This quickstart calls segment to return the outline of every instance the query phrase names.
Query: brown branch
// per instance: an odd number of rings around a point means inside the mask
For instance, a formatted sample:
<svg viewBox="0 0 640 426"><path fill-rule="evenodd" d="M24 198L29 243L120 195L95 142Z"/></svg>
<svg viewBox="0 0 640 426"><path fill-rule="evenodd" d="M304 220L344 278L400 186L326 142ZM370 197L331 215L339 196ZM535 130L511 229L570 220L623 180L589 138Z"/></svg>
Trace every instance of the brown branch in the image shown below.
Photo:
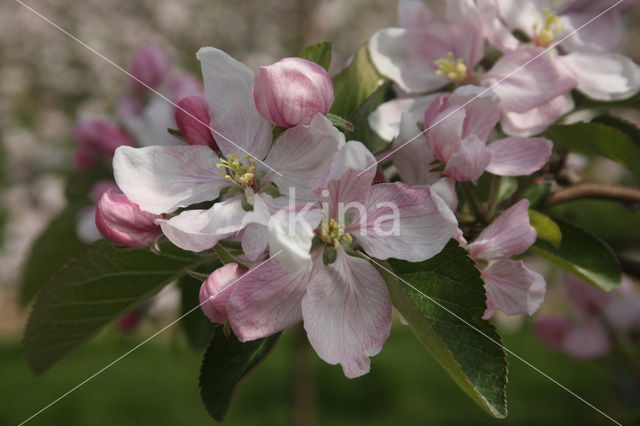
<svg viewBox="0 0 640 426"><path fill-rule="evenodd" d="M601 199L619 201L631 203L636 203L640 204L640 190L634 188L614 185L589 182L582 182L563 188L551 193L547 201L549 205L553 205L569 201L580 199Z"/></svg>

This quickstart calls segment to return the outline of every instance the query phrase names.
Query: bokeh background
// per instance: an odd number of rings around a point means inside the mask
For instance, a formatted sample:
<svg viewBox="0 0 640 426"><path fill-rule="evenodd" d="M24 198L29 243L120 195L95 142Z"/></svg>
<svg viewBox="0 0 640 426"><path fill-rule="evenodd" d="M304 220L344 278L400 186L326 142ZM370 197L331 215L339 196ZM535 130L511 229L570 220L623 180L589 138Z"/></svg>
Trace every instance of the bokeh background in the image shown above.
<svg viewBox="0 0 640 426"><path fill-rule="evenodd" d="M64 176L70 168L74 143L69 135L79 112L112 115L117 102L130 85L126 76L13 0L0 2L0 245L0 424L17 424L143 340L175 316L169 308L128 335L111 327L42 377L32 378L21 356L20 339L29 310L18 307L16 289L22 273L22 264L33 241L64 206ZM289 332L266 363L244 384L228 417L227 424L409 425L434 424L603 424L605 419L574 397L511 356L508 392L511 416L502 422L490 418L461 392L405 327L396 324L382 353L372 360L372 373L360 379L346 380L338 367L326 365L300 343L297 330ZM354 50L380 28L394 26L397 17L395 0L243 0L37 0L28 4L123 67L137 47L146 42L162 43L181 67L200 75L195 53L200 46L215 45L255 69L285 56L294 56L307 45L328 40L334 41L333 72L338 71ZM31 421L35 425L139 425L211 424L198 395L197 379L201 354L190 349L176 325ZM620 419L637 420L639 413L633 395L640 390L627 387L614 358L578 363L561 354L548 353L535 338L529 320L498 320L506 346L604 411ZM639 237L640 221L636 212L605 202L569 204L566 211L612 244L632 251ZM638 29L640 9L627 15L629 32L620 51L640 62ZM617 181L629 178L610 163L600 159L587 171L600 180ZM166 292L164 305L170 307L174 296ZM595 212L585 217L588 206Z"/></svg>

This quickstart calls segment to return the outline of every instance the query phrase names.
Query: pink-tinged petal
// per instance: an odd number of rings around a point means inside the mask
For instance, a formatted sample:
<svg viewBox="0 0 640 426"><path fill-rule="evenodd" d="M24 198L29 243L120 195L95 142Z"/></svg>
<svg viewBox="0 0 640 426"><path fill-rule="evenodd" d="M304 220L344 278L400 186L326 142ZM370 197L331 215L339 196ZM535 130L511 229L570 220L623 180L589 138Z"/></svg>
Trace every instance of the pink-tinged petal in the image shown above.
<svg viewBox="0 0 640 426"><path fill-rule="evenodd" d="M440 173L436 171L432 171L431 165L436 158L432 150L427 145L424 136L420 135L420 130L415 123L417 123L407 113L403 113L399 134L392 144L391 158L399 174L403 181L410 185L430 184L434 182L440 177Z"/></svg>
<svg viewBox="0 0 640 426"><path fill-rule="evenodd" d="M542 49L528 46L522 46L516 50L505 53L481 79L481 85L485 87L491 87L500 99L500 106L504 112L517 112L522 113L531 109L547 103L560 95L567 93L576 86L575 79L562 67L557 64L557 58Z"/></svg>
<svg viewBox="0 0 640 426"><path fill-rule="evenodd" d="M162 234L161 227L154 223L156 219L163 218L161 216L142 211L137 205L132 202L123 194L116 193L111 190L107 190L101 197L96 206L95 219L95 223L98 229L103 236L114 243L131 247L147 247L154 243L156 238Z"/></svg>
<svg viewBox="0 0 640 426"><path fill-rule="evenodd" d="M533 315L543 302L546 289L546 282L540 274L527 268L522 261L499 260L481 272L486 288L488 304L491 308L488 316L486 312L484 318L490 317L493 309L498 309L508 315Z"/></svg>
<svg viewBox="0 0 640 426"><path fill-rule="evenodd" d="M577 81L577 89L593 99L607 101L625 99L637 93L640 88L640 67L629 58L616 53L596 51L576 51L560 58L563 63L573 75Z"/></svg>
<svg viewBox="0 0 640 426"><path fill-rule="evenodd" d="M337 218L337 210L340 203L348 207L349 203L363 203L368 190L372 183L376 173L375 158L371 152L361 143L357 141L349 141L343 148L335 154L330 165L325 188L315 191L319 198L328 203L329 217Z"/></svg>
<svg viewBox="0 0 640 426"><path fill-rule="evenodd" d="M453 212L457 211L458 203L458 199L457 194L455 188L455 180L451 178L446 177L440 179L435 183L431 185L432 194L441 198L450 209Z"/></svg>
<svg viewBox="0 0 640 426"><path fill-rule="evenodd" d="M574 325L568 332L565 338L564 345L564 350L573 358L579 360L584 360L596 358L604 356L609 352L611 344L607 331L597 318L591 318L583 322Z"/></svg>
<svg viewBox="0 0 640 426"><path fill-rule="evenodd" d="M490 44L502 51L514 50L521 44L518 40L505 25L499 17L498 14L498 10L494 0L477 0L476 4L484 26L484 34Z"/></svg>
<svg viewBox="0 0 640 426"><path fill-rule="evenodd" d="M113 162L115 181L126 196L143 210L156 214L172 212L180 207L186 207L192 204L216 199L221 188L228 186L228 182L220 175L216 165L219 160L217 156L210 148L202 146L159 146L142 148L120 147L116 152Z"/></svg>
<svg viewBox="0 0 640 426"><path fill-rule="evenodd" d="M241 278L246 272L235 263L229 263L213 271L207 279L202 285L199 292L199 299L202 311L212 322L224 324L229 321L227 313L227 303L232 293L234 286L238 285Z"/></svg>
<svg viewBox="0 0 640 426"><path fill-rule="evenodd" d="M514 30L518 29L522 31L531 38L533 37L533 26L537 21L544 22L544 18L542 13L543 7L551 10L547 0L495 0L498 10L500 16L510 29Z"/></svg>
<svg viewBox="0 0 640 426"><path fill-rule="evenodd" d="M432 95L404 98L398 98L382 104L371 113L368 118L368 122L370 126L379 136L388 141L391 141L399 135L401 126L401 121L403 114L408 114L408 121L414 125L419 122L424 120L425 112L438 95L434 94Z"/></svg>
<svg viewBox="0 0 640 426"><path fill-rule="evenodd" d="M128 66L128 71L132 76L132 83L135 88L140 91L147 91L146 85L152 88L158 87L164 80L171 68L171 60L166 50L158 45L147 44L140 47L135 53Z"/></svg>
<svg viewBox="0 0 640 426"><path fill-rule="evenodd" d="M525 137L535 135L541 133L558 119L562 115L567 111L572 109L567 95L560 95L547 103L522 113L510 112L503 114L500 124L503 131L508 135Z"/></svg>
<svg viewBox="0 0 640 426"><path fill-rule="evenodd" d="M437 158L445 164L451 156L459 150L461 145L463 128L466 116L466 111L458 106L453 106L446 109L436 116L432 122L425 121L425 131L427 143L433 151Z"/></svg>
<svg viewBox="0 0 640 426"><path fill-rule="evenodd" d="M306 59L289 57L281 60L271 65L261 67L253 86L253 95L257 109L263 117L278 126L287 128L302 124L309 124L316 114L324 115L328 113L334 98L333 87L331 77L323 67Z"/></svg>
<svg viewBox="0 0 640 426"><path fill-rule="evenodd" d="M309 125L300 125L286 130L278 140L269 153L265 161L273 169L267 173L261 182L274 181L283 195L287 194L289 188L295 188L297 197L301 200L314 198L313 191L319 185L332 158L345 144L344 135L337 130L326 117L318 113ZM276 173L272 170L277 170L280 174Z"/></svg>
<svg viewBox="0 0 640 426"><path fill-rule="evenodd" d="M425 28L427 24L434 20L434 16L433 15L423 0L399 0L397 12L398 14L398 23L399 27L408 28L421 29Z"/></svg>
<svg viewBox="0 0 640 426"><path fill-rule="evenodd" d="M502 176L519 176L528 175L542 168L546 163L550 157L553 144L550 140L542 138L528 138L510 137L491 142L487 147L493 154L491 160L486 170L494 174Z"/></svg>
<svg viewBox="0 0 640 426"><path fill-rule="evenodd" d="M411 93L421 93L435 90L447 84L450 80L435 73L437 69L434 62L439 59L446 58L451 49L450 42L433 34L421 30L400 28L389 28L378 31L370 40L369 49L372 62L381 73L395 82L405 91Z"/></svg>
<svg viewBox="0 0 640 426"><path fill-rule="evenodd" d="M232 329L240 341L249 341L265 337L295 325L302 319L302 313L301 302L306 291L309 280L320 280L325 276L322 272L323 268L321 256L315 256L320 258L314 262L314 267L309 272L296 274L286 271L276 259L272 258L260 264L249 270L236 286L227 305L227 310Z"/></svg>
<svg viewBox="0 0 640 426"><path fill-rule="evenodd" d="M121 103L118 110L118 115L127 131L133 136L138 146L177 145L183 145L182 141L169 133L167 128L176 128L174 113L174 106L159 96L154 95L148 104L144 107L135 105L135 101L127 100Z"/></svg>
<svg viewBox="0 0 640 426"><path fill-rule="evenodd" d="M207 102L204 96L188 96L178 102L175 112L175 119L179 130L189 145L203 145L211 147L213 149L217 149L217 145L208 126L210 121L209 110Z"/></svg>
<svg viewBox="0 0 640 426"><path fill-rule="evenodd" d="M480 13L473 0L458 0L446 2L446 28L448 31L448 38L452 44L452 52L456 58L461 58L471 72L484 56L484 47L485 43L484 32L484 27Z"/></svg>
<svg viewBox="0 0 640 426"><path fill-rule="evenodd" d="M440 95L436 94L435 99L430 103L425 111L423 121L427 128L432 125L436 122L438 117L449 107L448 101L450 94L446 93L441 93Z"/></svg>
<svg viewBox="0 0 640 426"><path fill-rule="evenodd" d="M363 259L349 256L340 248L335 262L324 268L327 272L325 276L315 276L309 284L307 291L302 300L302 312L306 331L310 342L320 357L329 364L341 364L346 377L353 378L366 374L370 368L370 357L379 353L390 332L392 307L390 297L385 282L373 266Z"/></svg>
<svg viewBox="0 0 640 426"><path fill-rule="evenodd" d="M504 258L520 254L527 250L535 241L537 234L534 228L530 226L529 215L528 213L529 201L525 199L515 204L505 211L491 224L483 230L475 241L468 247L471 257L478 259L491 260Z"/></svg>
<svg viewBox="0 0 640 426"><path fill-rule="evenodd" d="M571 322L564 317L551 315L545 315L536 321L535 326L535 332L537 337L547 348L557 351L563 349L565 338L572 326Z"/></svg>
<svg viewBox="0 0 640 426"><path fill-rule="evenodd" d="M632 0L626 0L612 8L612 2L608 0L574 0L564 4L558 11L562 17L566 28L566 32L570 33L580 28L577 32L562 43L562 47L568 50L582 49L590 45L594 45L603 50L614 50L621 42L624 32L624 24L621 16L637 4Z"/></svg>
<svg viewBox="0 0 640 426"><path fill-rule="evenodd" d="M470 135L461 142L459 150L450 156L443 173L459 181L468 181L478 179L486 169L491 160L492 153L487 148L484 142L474 135Z"/></svg>
<svg viewBox="0 0 640 426"><path fill-rule="evenodd" d="M500 100L492 91L482 87L468 85L457 88L448 98L447 104L452 107L463 107L466 115L463 126L462 135L463 138L469 135L476 135L481 141L486 141L490 133L499 121L501 113L500 104Z"/></svg>
<svg viewBox="0 0 640 426"><path fill-rule="evenodd" d="M373 185L370 190L365 203L365 214L356 216L351 223L346 226L345 231L351 234L362 247L366 253L373 257L381 259L395 258L415 262L426 260L439 253L452 237L457 229L457 222L453 213L441 199L432 195L431 188L427 186L413 187L398 182Z"/></svg>
<svg viewBox="0 0 640 426"><path fill-rule="evenodd" d="M322 218L322 212L311 203L287 206L276 213L271 217L268 229L269 235L269 249L272 257L277 256L277 260L287 271L299 273L308 271L311 267L312 259L310 252L315 235L314 231L318 226Z"/></svg>
<svg viewBox="0 0 640 426"><path fill-rule="evenodd" d="M264 159L270 147L272 140L272 131L270 123L259 113L255 106L252 93L252 89L255 77L251 70L222 51L211 47L203 47L198 51L197 56L201 63L205 89L205 94L209 107L211 118L210 125L216 132L214 136L219 147L224 155L237 154L241 156L248 153L260 160Z"/></svg>
<svg viewBox="0 0 640 426"><path fill-rule="evenodd" d="M264 253L268 244L268 234L265 230L265 226L257 223L251 223L246 226L243 232L241 241L243 252L249 260L254 261L261 257Z"/></svg>
<svg viewBox="0 0 640 426"><path fill-rule="evenodd" d="M187 210L168 220L158 220L164 234L171 242L182 249L197 252L209 249L216 245L218 241L239 231L246 226L249 214L242 208L242 198L238 196L215 204L209 210Z"/></svg>
<svg viewBox="0 0 640 426"><path fill-rule="evenodd" d="M613 294L608 292L602 291L572 275L567 275L565 280L569 298L571 302L572 307L577 314L583 317L593 317L597 316L603 312L613 300Z"/></svg>

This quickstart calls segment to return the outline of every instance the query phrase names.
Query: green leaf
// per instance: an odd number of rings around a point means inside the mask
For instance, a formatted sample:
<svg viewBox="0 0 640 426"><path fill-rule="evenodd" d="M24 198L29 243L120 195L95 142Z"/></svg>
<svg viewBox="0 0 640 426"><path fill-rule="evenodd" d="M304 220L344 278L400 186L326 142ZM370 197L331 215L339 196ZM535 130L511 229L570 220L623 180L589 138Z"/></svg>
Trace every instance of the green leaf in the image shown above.
<svg viewBox="0 0 640 426"><path fill-rule="evenodd" d="M34 374L41 374L97 333L106 325L150 297L168 284L184 275L184 269L194 269L203 263L213 261L213 256L206 257L178 249L168 243L161 246L161 254L157 254L148 249L128 249L116 248L109 242L102 240L92 245L83 255L73 260L58 272L44 289L40 292L27 323L23 345L26 361Z"/></svg>
<svg viewBox="0 0 640 426"><path fill-rule="evenodd" d="M200 372L199 384L201 397L207 411L216 421L222 422L227 415L232 399L243 379L257 367L269 354L275 346L282 333L278 333L268 337L247 342L240 342L233 333L226 337L222 326L217 326L212 337L204 357Z"/></svg>
<svg viewBox="0 0 640 426"><path fill-rule="evenodd" d="M88 245L78 238L76 227L78 216L82 210L90 205L89 194L95 182L107 177L105 170L95 170L71 173L67 178L65 193L67 200L67 205L50 223L32 245L22 270L22 281L20 285L19 295L20 305L25 306L33 300L38 292L45 286L54 274L75 256L83 252Z"/></svg>
<svg viewBox="0 0 640 426"><path fill-rule="evenodd" d="M539 209L543 207L546 203L548 197L551 191L552 186L551 183L543 183L539 184L536 184L527 189L522 195L522 197L528 199L530 202L530 207L534 209Z"/></svg>
<svg viewBox="0 0 640 426"><path fill-rule="evenodd" d="M76 255L86 249L87 244L78 238L76 231L77 216L84 206L76 203L66 207L53 219L49 225L33 244L22 270L22 280L19 291L19 300L21 305L25 306L31 302L37 294L49 281L53 275Z"/></svg>
<svg viewBox="0 0 640 426"><path fill-rule="evenodd" d="M625 133L615 128L599 123L585 123L581 122L567 125L555 125L546 130L546 135L558 146L562 146L574 151L589 155L600 155L619 163L631 171L640 175L640 146L636 143Z"/></svg>
<svg viewBox="0 0 640 426"><path fill-rule="evenodd" d="M354 127L354 131L349 134L349 139L363 142L368 149L375 154L379 153L391 144L380 137L370 126L368 120L369 115L381 104L387 100L390 86L390 82L381 86L356 109L350 118Z"/></svg>
<svg viewBox="0 0 640 426"><path fill-rule="evenodd" d="M314 62L320 65L328 71L331 63L332 53L332 42L324 42L306 47L298 56L301 58Z"/></svg>
<svg viewBox="0 0 640 426"><path fill-rule="evenodd" d="M330 112L353 122L351 119L352 115L359 106L377 90L384 84L385 80L378 72L375 68L370 59L367 45L363 45L358 50L353 60L349 65L333 78L334 94L334 101Z"/></svg>
<svg viewBox="0 0 640 426"><path fill-rule="evenodd" d="M640 129L634 124L630 122L617 117L615 117L608 115L604 115L596 117L591 122L603 124L607 126L615 128L626 134L638 146L640 146Z"/></svg>
<svg viewBox="0 0 640 426"><path fill-rule="evenodd" d="M529 210L530 225L536 230L538 239L548 242L556 249L560 247L562 239L562 233L560 227L549 216L534 210Z"/></svg>
<svg viewBox="0 0 640 426"><path fill-rule="evenodd" d="M204 314L201 309L192 310L200 304L199 295L199 290L203 282L185 274L179 281L181 296L181 316L187 314L180 322L189 343L196 350L204 350L207 346L213 331L214 325Z"/></svg>
<svg viewBox="0 0 640 426"><path fill-rule="evenodd" d="M621 273L619 264L614 253L606 243L587 231L558 219L554 219L561 231L562 241L559 247L555 248L548 242L537 240L532 249L543 257L570 273L604 291L610 291L618 287L621 281Z"/></svg>
<svg viewBox="0 0 640 426"><path fill-rule="evenodd" d="M392 268L404 282L400 281L384 270L380 270L388 284L393 304L407 321L418 338L464 392L491 415L501 418L507 415L506 398L507 364L500 337L493 326L482 318L486 305L486 295L480 274L464 249L452 240L438 255L424 262L412 263L401 261L391 261Z"/></svg>

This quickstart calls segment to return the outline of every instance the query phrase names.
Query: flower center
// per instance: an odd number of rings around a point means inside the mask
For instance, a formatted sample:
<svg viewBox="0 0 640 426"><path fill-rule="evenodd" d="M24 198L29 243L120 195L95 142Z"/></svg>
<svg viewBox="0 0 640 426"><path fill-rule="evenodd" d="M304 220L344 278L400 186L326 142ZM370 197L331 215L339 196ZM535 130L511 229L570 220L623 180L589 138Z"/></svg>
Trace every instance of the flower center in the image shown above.
<svg viewBox="0 0 640 426"><path fill-rule="evenodd" d="M542 47L547 47L552 44L556 37L560 36L564 30L564 25L558 23L559 19L557 14L545 8L541 11L543 12L544 23L542 23L540 19L536 20L533 26L534 40L535 45Z"/></svg>
<svg viewBox="0 0 640 426"><path fill-rule="evenodd" d="M256 161L254 157L249 154L245 155L245 159L248 160L249 165L247 166L240 161L240 157L236 154L229 154L226 159L220 159L220 162L216 166L219 168L225 168L227 171L221 171L220 175L225 177L229 181L243 188L251 187L255 184L256 178L255 173L256 169L255 165Z"/></svg>
<svg viewBox="0 0 640 426"><path fill-rule="evenodd" d="M344 225L339 223L333 219L328 220L323 220L318 230L319 237L324 243L333 245L337 248L340 244L342 242L349 244L353 242L353 240L350 234L344 232Z"/></svg>
<svg viewBox="0 0 640 426"><path fill-rule="evenodd" d="M469 78L468 68L465 64L463 59L461 58L454 60L453 53L449 52L446 58L436 60L434 63L438 68L436 72L438 76L446 77L456 84L462 84L468 82Z"/></svg>

